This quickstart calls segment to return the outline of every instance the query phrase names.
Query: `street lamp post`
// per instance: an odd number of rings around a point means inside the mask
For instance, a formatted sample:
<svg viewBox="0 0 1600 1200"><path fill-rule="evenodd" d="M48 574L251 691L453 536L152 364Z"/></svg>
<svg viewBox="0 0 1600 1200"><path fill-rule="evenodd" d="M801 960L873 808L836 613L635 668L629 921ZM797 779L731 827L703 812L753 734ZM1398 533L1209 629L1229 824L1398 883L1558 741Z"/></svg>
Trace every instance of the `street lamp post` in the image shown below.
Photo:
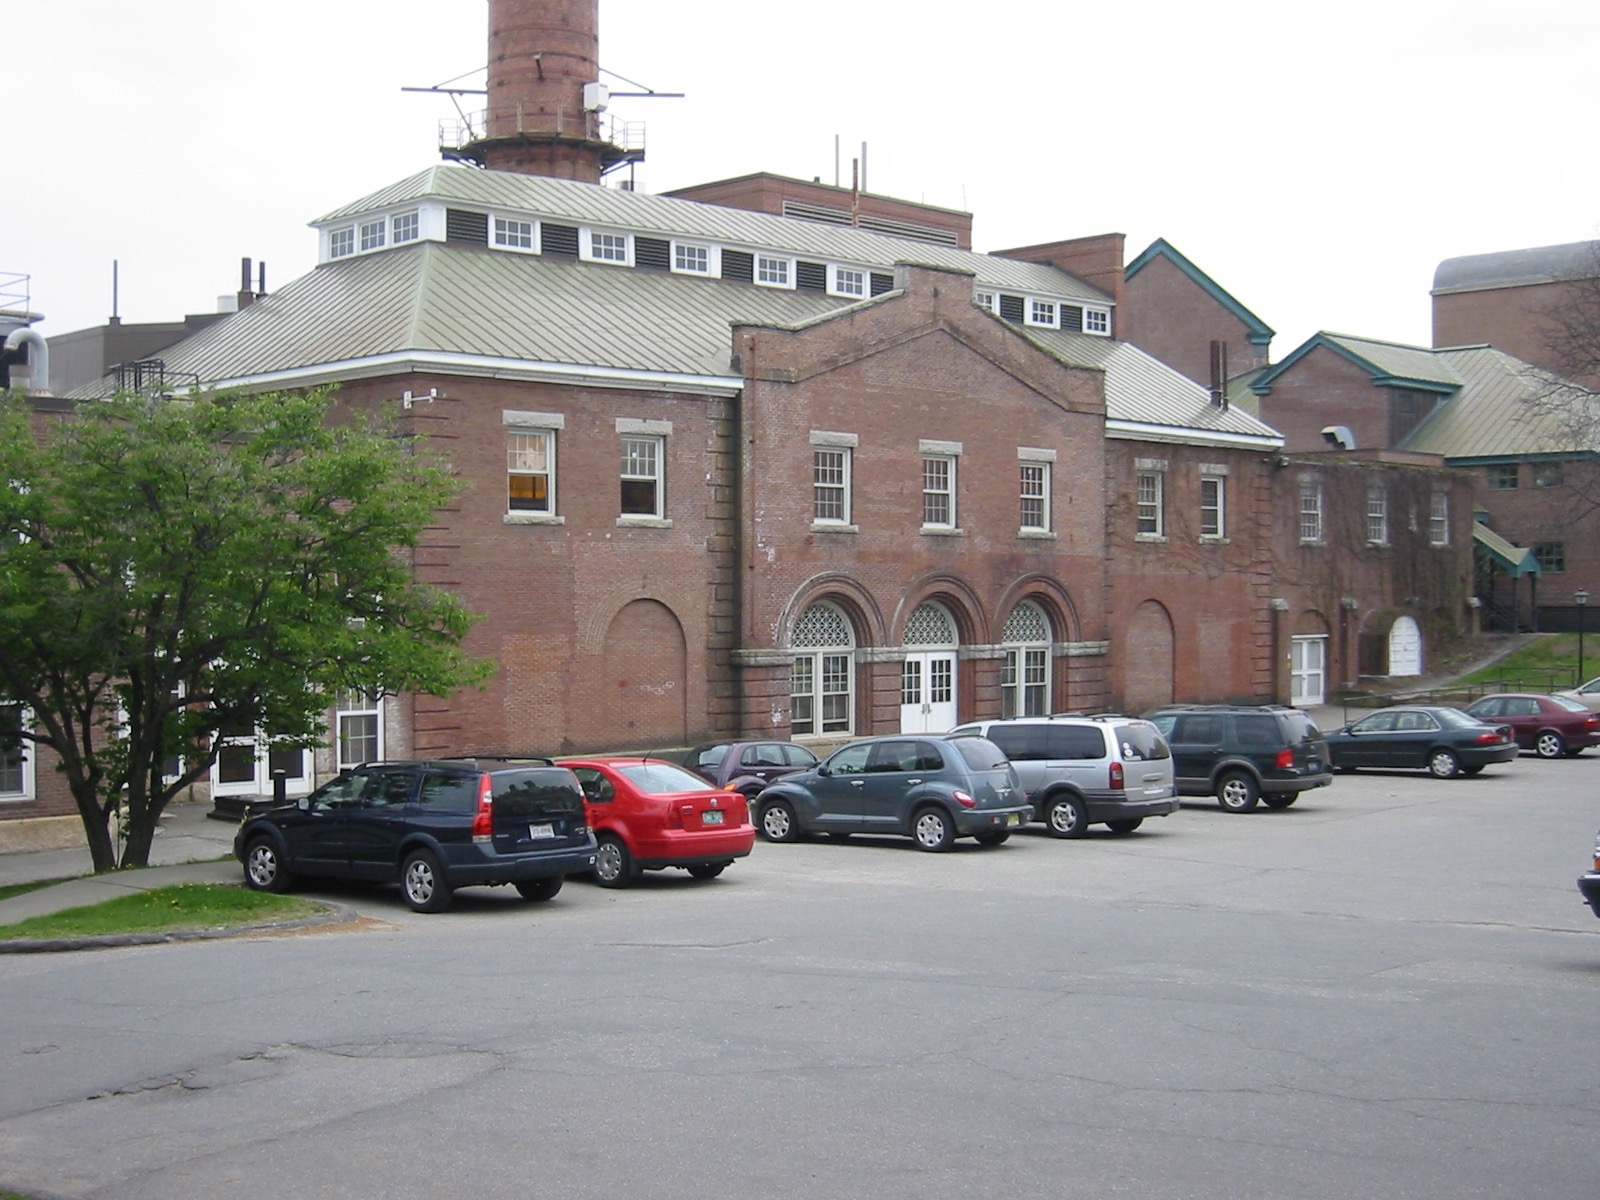
<svg viewBox="0 0 1600 1200"><path fill-rule="evenodd" d="M1578 608L1578 678L1575 686L1582 686L1585 681L1584 662L1584 640L1586 607L1590 597L1589 591L1581 588L1574 593L1574 600Z"/></svg>

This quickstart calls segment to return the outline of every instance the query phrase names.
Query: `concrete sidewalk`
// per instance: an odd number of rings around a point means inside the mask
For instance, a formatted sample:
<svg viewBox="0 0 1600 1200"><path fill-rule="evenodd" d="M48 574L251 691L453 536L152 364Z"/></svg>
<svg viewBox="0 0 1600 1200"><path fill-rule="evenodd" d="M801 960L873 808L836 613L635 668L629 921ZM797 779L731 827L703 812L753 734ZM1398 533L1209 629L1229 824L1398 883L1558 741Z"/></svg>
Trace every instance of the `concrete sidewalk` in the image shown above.
<svg viewBox="0 0 1600 1200"><path fill-rule="evenodd" d="M87 848L0 855L0 886L60 879L65 882L0 901L0 926L76 907L100 903L126 894L186 883L241 883L242 867L231 857L235 823L208 819L210 804L182 802L170 805L162 816L152 845L149 868L92 875L93 865Z"/></svg>

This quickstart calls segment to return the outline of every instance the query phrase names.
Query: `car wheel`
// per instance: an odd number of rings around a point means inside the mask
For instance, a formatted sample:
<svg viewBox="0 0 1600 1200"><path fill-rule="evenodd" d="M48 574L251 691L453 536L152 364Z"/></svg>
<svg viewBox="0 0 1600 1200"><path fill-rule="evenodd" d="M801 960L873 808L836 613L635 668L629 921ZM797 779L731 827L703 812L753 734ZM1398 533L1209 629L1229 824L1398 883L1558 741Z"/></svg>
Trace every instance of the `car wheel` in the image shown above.
<svg viewBox="0 0 1600 1200"><path fill-rule="evenodd" d="M263 835L252 840L246 850L244 862L246 885L254 890L276 893L288 892L293 884L293 877L281 860L276 844L270 837Z"/></svg>
<svg viewBox="0 0 1600 1200"><path fill-rule="evenodd" d="M1005 843L1010 838L1010 832L992 832L975 835L975 841L980 845L986 847L996 847Z"/></svg>
<svg viewBox="0 0 1600 1200"><path fill-rule="evenodd" d="M1459 774L1461 770L1459 760L1455 753L1447 749L1437 749L1430 754L1428 761L1428 770L1434 777L1442 779L1449 779Z"/></svg>
<svg viewBox="0 0 1600 1200"><path fill-rule="evenodd" d="M1279 810L1286 809L1294 804L1298 798L1298 793L1291 793L1287 794L1266 794L1261 797L1261 801L1268 809Z"/></svg>
<svg viewBox="0 0 1600 1200"><path fill-rule="evenodd" d="M1045 822L1050 833L1054 836L1065 839L1081 838L1086 834L1089 824L1086 806L1081 798L1074 796L1062 796L1050 801L1045 816Z"/></svg>
<svg viewBox="0 0 1600 1200"><path fill-rule="evenodd" d="M1143 824L1143 818L1132 818L1107 821L1108 828L1114 833L1120 835L1130 834L1138 829Z"/></svg>
<svg viewBox="0 0 1600 1200"><path fill-rule="evenodd" d="M441 871L438 861L432 852L420 849L413 851L406 856L401 869L401 887L406 900L412 909L419 912L434 913L445 910L451 903L453 890Z"/></svg>
<svg viewBox="0 0 1600 1200"><path fill-rule="evenodd" d="M687 868L689 875L696 880L709 880L717 878L730 864L725 862L710 864L698 864Z"/></svg>
<svg viewBox="0 0 1600 1200"><path fill-rule="evenodd" d="M759 828L764 839L773 842L792 842L798 840L799 829L794 810L786 801L776 800L764 804L761 810Z"/></svg>
<svg viewBox="0 0 1600 1200"><path fill-rule="evenodd" d="M1217 794L1220 807L1226 811L1240 813L1249 811L1255 807L1259 799L1259 788L1253 777L1243 772L1234 771L1226 774L1218 781Z"/></svg>
<svg viewBox="0 0 1600 1200"><path fill-rule="evenodd" d="M920 850L932 852L943 852L951 847L955 839L955 832L950 816L936 807L925 807L914 814L912 822L913 839Z"/></svg>
<svg viewBox="0 0 1600 1200"><path fill-rule="evenodd" d="M1560 734L1553 731L1542 731L1538 736L1535 743L1535 748L1539 757L1547 759L1553 759L1565 756L1566 748L1564 741Z"/></svg>
<svg viewBox="0 0 1600 1200"><path fill-rule="evenodd" d="M627 846L617 837L607 834L598 839L595 861L593 870L595 880L601 887L624 888L635 882L638 874Z"/></svg>
<svg viewBox="0 0 1600 1200"><path fill-rule="evenodd" d="M546 901L551 899L561 891L564 880L560 875L538 880L515 883L516 890L526 901Z"/></svg>

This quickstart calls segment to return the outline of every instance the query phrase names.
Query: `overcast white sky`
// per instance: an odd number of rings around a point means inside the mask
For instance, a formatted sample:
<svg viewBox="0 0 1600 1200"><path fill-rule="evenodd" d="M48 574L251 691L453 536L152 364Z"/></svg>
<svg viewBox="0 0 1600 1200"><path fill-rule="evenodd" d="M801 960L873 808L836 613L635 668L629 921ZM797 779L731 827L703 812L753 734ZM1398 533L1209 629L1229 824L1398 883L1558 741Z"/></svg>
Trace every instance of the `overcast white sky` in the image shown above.
<svg viewBox="0 0 1600 1200"><path fill-rule="evenodd" d="M848 161L866 141L870 190L974 212L975 249L987 250L1113 231L1126 233L1128 259L1164 236L1276 330L1275 359L1320 329L1428 344L1432 272L1443 258L1599 237L1600 5L1593 0L1349 0L1337 6L1280 0L1109 0L1105 3L933 5L921 0L820 0L778 7L721 0L601 0L601 65L682 100L616 100L614 114L648 123L648 157L636 177L651 192L763 170L833 182L836 134ZM306 221L437 161L437 122L453 113L444 97L401 93L483 67L486 0L2 0L9 160L0 208L0 272L27 273L46 335L100 323L111 313L112 260L119 260L124 321L161 321L209 309L237 284L241 256L266 261L271 290L312 268L316 243Z"/></svg>

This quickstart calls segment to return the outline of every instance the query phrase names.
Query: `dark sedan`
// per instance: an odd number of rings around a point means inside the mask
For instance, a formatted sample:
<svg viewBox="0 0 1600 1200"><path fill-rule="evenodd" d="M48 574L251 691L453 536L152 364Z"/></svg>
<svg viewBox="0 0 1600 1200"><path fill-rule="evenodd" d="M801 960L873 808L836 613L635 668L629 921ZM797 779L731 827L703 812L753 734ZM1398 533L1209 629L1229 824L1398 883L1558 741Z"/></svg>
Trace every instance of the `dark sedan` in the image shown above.
<svg viewBox="0 0 1600 1200"><path fill-rule="evenodd" d="M739 792L752 800L763 788L780 777L814 767L819 760L809 749L793 743L767 740L722 742L696 747L686 756L684 765L718 788Z"/></svg>
<svg viewBox="0 0 1600 1200"><path fill-rule="evenodd" d="M1564 696L1526 693L1486 695L1465 710L1469 715L1489 723L1510 726L1520 748L1534 751L1541 757L1550 759L1576 755L1586 748L1600 744L1600 716L1590 711L1584 704Z"/></svg>
<svg viewBox="0 0 1600 1200"><path fill-rule="evenodd" d="M1347 772L1358 768L1425 769L1438 778L1478 774L1485 766L1514 760L1520 750L1508 726L1486 724L1452 707L1408 706L1380 710L1325 736L1334 769Z"/></svg>

